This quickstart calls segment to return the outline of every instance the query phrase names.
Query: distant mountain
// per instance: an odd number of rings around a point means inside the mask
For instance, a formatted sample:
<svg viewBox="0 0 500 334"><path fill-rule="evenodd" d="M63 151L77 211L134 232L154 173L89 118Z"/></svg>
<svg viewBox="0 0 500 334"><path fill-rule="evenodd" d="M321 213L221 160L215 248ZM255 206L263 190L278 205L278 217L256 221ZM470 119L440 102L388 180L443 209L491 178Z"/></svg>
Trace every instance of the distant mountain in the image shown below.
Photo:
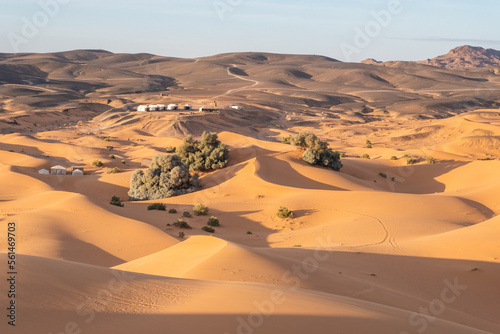
<svg viewBox="0 0 500 334"><path fill-rule="evenodd" d="M496 66L500 66L500 51L492 49L485 49L481 47L474 47L466 45L464 46L458 47L452 50L447 54L423 61L418 62L421 64L429 65L441 68L454 69L479 68Z"/></svg>
<svg viewBox="0 0 500 334"><path fill-rule="evenodd" d="M362 61L361 62L361 63L366 64L375 65L383 63L380 61L378 61L372 58L367 58L369 59L366 59Z"/></svg>

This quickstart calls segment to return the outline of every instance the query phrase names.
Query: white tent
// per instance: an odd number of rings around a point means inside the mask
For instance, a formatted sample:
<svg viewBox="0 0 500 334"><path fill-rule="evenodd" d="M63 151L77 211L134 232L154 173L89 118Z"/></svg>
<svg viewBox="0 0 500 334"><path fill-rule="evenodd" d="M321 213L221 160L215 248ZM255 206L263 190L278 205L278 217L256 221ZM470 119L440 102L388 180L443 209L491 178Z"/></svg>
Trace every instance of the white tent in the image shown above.
<svg viewBox="0 0 500 334"><path fill-rule="evenodd" d="M40 169L42 170L39 170L38 174L39 172L39 174L48 175L50 174L49 170L45 169Z"/></svg>
<svg viewBox="0 0 500 334"><path fill-rule="evenodd" d="M192 105L188 104L184 105L184 110L192 110Z"/></svg>
<svg viewBox="0 0 500 334"><path fill-rule="evenodd" d="M144 112L148 111L148 106L146 105L141 105L137 107L137 111Z"/></svg>
<svg viewBox="0 0 500 334"><path fill-rule="evenodd" d="M162 104L158 104L157 107L157 108L159 111L163 111L166 110L167 106L166 108L166 105Z"/></svg>
<svg viewBox="0 0 500 334"><path fill-rule="evenodd" d="M75 169L74 171L73 169L72 175L84 175L84 172L83 171L79 169Z"/></svg>
<svg viewBox="0 0 500 334"><path fill-rule="evenodd" d="M169 110L178 110L178 105L176 104L169 104L167 108Z"/></svg>
<svg viewBox="0 0 500 334"><path fill-rule="evenodd" d="M158 111L158 106L156 105L149 105L148 107L149 111Z"/></svg>
<svg viewBox="0 0 500 334"><path fill-rule="evenodd" d="M65 167L61 166L58 165L51 168L51 174L58 175L66 175L67 171Z"/></svg>

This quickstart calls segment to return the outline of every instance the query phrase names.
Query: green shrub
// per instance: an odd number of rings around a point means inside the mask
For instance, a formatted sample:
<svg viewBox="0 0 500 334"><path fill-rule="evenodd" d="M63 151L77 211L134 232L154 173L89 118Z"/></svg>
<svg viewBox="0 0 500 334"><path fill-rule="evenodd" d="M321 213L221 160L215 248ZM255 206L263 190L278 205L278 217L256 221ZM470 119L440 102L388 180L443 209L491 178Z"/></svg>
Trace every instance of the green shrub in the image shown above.
<svg viewBox="0 0 500 334"><path fill-rule="evenodd" d="M137 144L135 143L131 143L130 146L133 147L137 146Z"/></svg>
<svg viewBox="0 0 500 334"><path fill-rule="evenodd" d="M207 226L204 226L203 228L202 226L202 230L207 232L210 233L214 233L215 231L215 229L211 227Z"/></svg>
<svg viewBox="0 0 500 334"><path fill-rule="evenodd" d="M119 173L122 171L117 167L112 168L109 172L108 170L108 174L114 174Z"/></svg>
<svg viewBox="0 0 500 334"><path fill-rule="evenodd" d="M184 210L183 213L183 217L189 218L191 217L191 213L187 210Z"/></svg>
<svg viewBox="0 0 500 334"><path fill-rule="evenodd" d="M130 180L130 189L128 194L132 200L153 200L171 197L189 193L199 190L200 182L197 174L191 176L187 166L182 162L180 157L176 155L155 155L150 166L146 171L138 170L133 173Z"/></svg>
<svg viewBox="0 0 500 334"><path fill-rule="evenodd" d="M221 143L218 139L217 133L213 132L203 132L201 141L194 140L192 136L185 137L182 145L177 148L176 152L181 159L183 163L187 165L190 171L204 171L220 169L224 167L228 164L230 156L229 153L229 147L226 145Z"/></svg>
<svg viewBox="0 0 500 334"><path fill-rule="evenodd" d="M364 154L360 157L366 159L370 159L370 156L368 154Z"/></svg>
<svg viewBox="0 0 500 334"><path fill-rule="evenodd" d="M380 176L387 179L388 178L387 174L380 172L382 173L379 173Z"/></svg>
<svg viewBox="0 0 500 334"><path fill-rule="evenodd" d="M96 160L92 162L92 166L97 167L102 167L105 165L101 162L103 161L97 160Z"/></svg>
<svg viewBox="0 0 500 334"><path fill-rule="evenodd" d="M280 208L276 214L276 216L277 216L282 219L289 218L294 218L294 216L293 212L288 209L289 208L284 207L280 207Z"/></svg>
<svg viewBox="0 0 500 334"><path fill-rule="evenodd" d="M426 160L427 163L430 164L435 164L436 162L436 160L432 157L427 157Z"/></svg>
<svg viewBox="0 0 500 334"><path fill-rule="evenodd" d="M168 147L166 147L166 152L169 153L175 153L176 151L176 147L170 146Z"/></svg>
<svg viewBox="0 0 500 334"><path fill-rule="evenodd" d="M177 212L177 210L175 208L171 208L171 210L170 208L168 212L171 214L176 214Z"/></svg>
<svg viewBox="0 0 500 334"><path fill-rule="evenodd" d="M179 237L179 238L183 239L185 237L185 233L182 231L180 231L178 235Z"/></svg>
<svg viewBox="0 0 500 334"><path fill-rule="evenodd" d="M12 153L16 152L12 149L7 150Z"/></svg>
<svg viewBox="0 0 500 334"><path fill-rule="evenodd" d="M282 141L289 144L303 148L305 150L301 158L306 162L312 165L317 165L327 167L332 169L338 171L342 168L342 164L340 160L340 153L335 151L328 147L328 143L325 141L321 141L317 136L312 133L303 133L303 132L296 135L283 138Z"/></svg>
<svg viewBox="0 0 500 334"><path fill-rule="evenodd" d="M104 138L104 141L109 142L110 140L110 138Z"/></svg>
<svg viewBox="0 0 500 334"><path fill-rule="evenodd" d="M119 197L115 196L113 196L110 202L110 204L116 206L123 207L124 205L120 199Z"/></svg>
<svg viewBox="0 0 500 334"><path fill-rule="evenodd" d="M409 165L414 164L418 162L418 159L416 157L412 156L410 156L406 155L406 161L407 165Z"/></svg>
<svg viewBox="0 0 500 334"><path fill-rule="evenodd" d="M115 155L114 154L110 154L109 157L111 159L115 159Z"/></svg>
<svg viewBox="0 0 500 334"><path fill-rule="evenodd" d="M295 248L299 248L303 246L299 244L298 244L296 244L291 247Z"/></svg>
<svg viewBox="0 0 500 334"><path fill-rule="evenodd" d="M397 160L399 159L395 156L391 156L390 160Z"/></svg>
<svg viewBox="0 0 500 334"><path fill-rule="evenodd" d="M250 231L247 231L246 234L249 235L254 234Z"/></svg>
<svg viewBox="0 0 500 334"><path fill-rule="evenodd" d="M121 160L122 165L123 164L126 164L126 160Z"/></svg>
<svg viewBox="0 0 500 334"><path fill-rule="evenodd" d="M166 209L166 208L165 204L161 203L155 203L150 205L146 208L149 210L154 210L165 211Z"/></svg>
<svg viewBox="0 0 500 334"><path fill-rule="evenodd" d="M215 227L220 226L220 225L219 221L217 217L212 216L213 217L209 218L209 221L208 219L207 225Z"/></svg>
<svg viewBox="0 0 500 334"><path fill-rule="evenodd" d="M370 140L366 140L366 143L365 148L370 148L371 149L372 148L372 144Z"/></svg>
<svg viewBox="0 0 500 334"><path fill-rule="evenodd" d="M202 204L198 204L193 207L193 211L196 216L205 215L208 213L209 209L208 207Z"/></svg>
<svg viewBox="0 0 500 334"><path fill-rule="evenodd" d="M174 228L175 227L187 229L191 229L191 227L188 223L184 221L180 218L179 217L178 221L173 223Z"/></svg>

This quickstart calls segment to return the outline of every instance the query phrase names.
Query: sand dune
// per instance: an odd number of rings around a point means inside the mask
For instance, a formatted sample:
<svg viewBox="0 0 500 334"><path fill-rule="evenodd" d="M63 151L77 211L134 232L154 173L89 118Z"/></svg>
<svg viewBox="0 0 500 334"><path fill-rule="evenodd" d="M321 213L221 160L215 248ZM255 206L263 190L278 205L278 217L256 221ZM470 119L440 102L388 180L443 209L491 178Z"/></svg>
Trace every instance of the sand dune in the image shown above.
<svg viewBox="0 0 500 334"><path fill-rule="evenodd" d="M500 112L496 108L499 78L491 69L462 71L401 62L349 65L326 57L261 53L228 54L196 59L167 58L148 54L115 54L95 49L60 53L4 55L0 56L0 222L4 232L8 222L16 221L19 269L19 326L14 330L1 323L1 333L70 332L74 327L90 333L305 333L500 333L497 311L500 249L498 245ZM227 168L201 174L202 188L194 193L156 201L133 202L128 200L129 181L133 171L147 167L155 154L166 154L168 146L178 146L185 135L199 136L204 131L219 131L219 139L230 146L231 159ZM343 154L340 173L305 163L298 148L281 143L281 137L305 131L313 132ZM138 104L192 104L195 110L144 113L134 111ZM198 202L209 206L208 216L183 217L193 229L182 230L171 225ZM86 175L39 175L38 170L56 165L84 166ZM209 115L197 111L198 107L211 105L214 95L222 112ZM216 216L221 224L212 235L202 230L210 216ZM279 219L275 214L282 205L294 211L294 219ZM147 210L151 203L165 203L167 211ZM125 207L110 206L111 196L121 197ZM0 252L6 252L8 239L1 232ZM272 308L272 314L259 315L263 305ZM234 103L243 106L242 111L226 107ZM1 292L0 303L8 303L6 294ZM92 164L96 159L104 164L99 168ZM109 174L112 168L119 168L121 173ZM418 312L432 312L428 318Z"/></svg>
<svg viewBox="0 0 500 334"><path fill-rule="evenodd" d="M375 330L384 332L408 329L409 312L339 296L247 283L222 283L173 279L124 272L72 263L32 257L22 257L21 268L24 272L25 297L19 299L28 318L18 329L24 332L35 331L50 331L60 328L64 329L67 324L97 333L106 333L111 329L126 333L134 333L139 329L154 333L164 332L167 319L169 331L173 333L197 332L209 329L214 332L237 332L240 326L249 326L250 330L257 330L261 333L274 333L278 330L293 333L301 333L307 329L322 333L330 332L332 326L346 333L357 333ZM431 333L453 332L458 333L484 333L468 327L437 319L427 330Z"/></svg>

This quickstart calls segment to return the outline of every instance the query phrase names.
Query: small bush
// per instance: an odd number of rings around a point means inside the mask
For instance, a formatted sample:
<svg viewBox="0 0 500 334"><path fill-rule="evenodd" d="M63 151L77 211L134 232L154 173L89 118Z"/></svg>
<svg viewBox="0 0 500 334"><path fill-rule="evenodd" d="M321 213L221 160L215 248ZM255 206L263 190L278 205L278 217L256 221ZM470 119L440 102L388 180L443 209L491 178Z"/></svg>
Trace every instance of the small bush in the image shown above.
<svg viewBox="0 0 500 334"><path fill-rule="evenodd" d="M372 148L372 144L370 140L366 140L366 143L365 148L370 148L371 149Z"/></svg>
<svg viewBox="0 0 500 334"><path fill-rule="evenodd" d="M110 204L116 206L123 207L124 205L120 199L119 197L115 196L113 196L110 202Z"/></svg>
<svg viewBox="0 0 500 334"><path fill-rule="evenodd" d="M115 159L115 155L114 154L110 154L109 157L111 159Z"/></svg>
<svg viewBox="0 0 500 334"><path fill-rule="evenodd" d="M146 208L149 210L154 210L165 211L166 209L166 208L165 204L161 203L155 203L150 205Z"/></svg>
<svg viewBox="0 0 500 334"><path fill-rule="evenodd" d="M435 164L436 162L436 160L432 157L427 157L426 160L427 163L430 164Z"/></svg>
<svg viewBox="0 0 500 334"><path fill-rule="evenodd" d="M182 230L181 233L180 231L178 235L179 237L179 238L183 239L185 236L185 234Z"/></svg>
<svg viewBox="0 0 500 334"><path fill-rule="evenodd" d="M123 164L126 164L126 160L121 160L122 165Z"/></svg>
<svg viewBox="0 0 500 334"><path fill-rule="evenodd" d="M408 166L409 165L417 163L418 159L417 158L413 156L408 156L407 154L406 158L406 162Z"/></svg>
<svg viewBox="0 0 500 334"><path fill-rule="evenodd" d="M92 166L97 167L102 167L105 165L101 162L103 161L97 160L96 160L92 162Z"/></svg>
<svg viewBox="0 0 500 334"><path fill-rule="evenodd" d="M7 150L12 153L14 152L16 152L12 149Z"/></svg>
<svg viewBox="0 0 500 334"><path fill-rule="evenodd" d="M188 223L184 221L180 218L179 217L178 221L173 223L173 226L176 227L187 229L191 229L191 227Z"/></svg>
<svg viewBox="0 0 500 334"><path fill-rule="evenodd" d="M212 216L213 217L209 218L209 221L208 219L207 225L215 227L220 226L220 225L219 221L217 217Z"/></svg>
<svg viewBox="0 0 500 334"><path fill-rule="evenodd" d="M189 211L185 210L183 212L183 217L189 218L191 217L191 213Z"/></svg>
<svg viewBox="0 0 500 334"><path fill-rule="evenodd" d="M209 209L208 207L202 204L198 204L193 207L194 214L197 216L204 215L206 215L208 213Z"/></svg>
<svg viewBox="0 0 500 334"><path fill-rule="evenodd" d="M397 160L399 159L395 156L391 156L390 160Z"/></svg>
<svg viewBox="0 0 500 334"><path fill-rule="evenodd" d="M387 174L380 172L382 173L379 173L380 176L387 179L388 178Z"/></svg>
<svg viewBox="0 0 500 334"><path fill-rule="evenodd" d="M170 208L168 212L171 214L176 214L177 212L177 210L173 208L171 208L171 210Z"/></svg>
<svg viewBox="0 0 500 334"><path fill-rule="evenodd" d="M296 244L291 247L298 248L302 247L303 246L299 244Z"/></svg>
<svg viewBox="0 0 500 334"><path fill-rule="evenodd" d="M288 209L289 208L284 207L280 207L280 208L276 214L276 216L277 216L282 219L289 218L294 218L294 216L293 212Z"/></svg>
<svg viewBox="0 0 500 334"><path fill-rule="evenodd" d="M168 147L166 147L166 152L169 153L175 153L176 151L176 147L170 146Z"/></svg>
<svg viewBox="0 0 500 334"><path fill-rule="evenodd" d="M131 143L130 146L133 147L137 146L137 144L135 143Z"/></svg>
<svg viewBox="0 0 500 334"><path fill-rule="evenodd" d="M246 234L249 235L254 234L250 231L247 231Z"/></svg>
<svg viewBox="0 0 500 334"><path fill-rule="evenodd" d="M215 229L211 227L207 226L203 226L205 227L202 227L202 230L209 233L214 233L215 231Z"/></svg>
<svg viewBox="0 0 500 334"><path fill-rule="evenodd" d="M340 159L340 153L332 150L326 141L320 140L315 134L302 132L294 136L289 136L282 139L282 142L285 143L300 147L304 150L302 157L303 160L311 165L317 165L330 168L338 172L343 166Z"/></svg>
<svg viewBox="0 0 500 334"><path fill-rule="evenodd" d="M104 141L109 142L110 140L110 138L104 138Z"/></svg>
<svg viewBox="0 0 500 334"><path fill-rule="evenodd" d="M344 152L339 152L339 157L342 158L346 157L346 153Z"/></svg>
<svg viewBox="0 0 500 334"><path fill-rule="evenodd" d="M366 159L370 159L370 155L366 154L364 154L360 157Z"/></svg>
<svg viewBox="0 0 500 334"><path fill-rule="evenodd" d="M119 173L122 171L117 167L112 168L109 172L108 170L108 174L114 174Z"/></svg>

